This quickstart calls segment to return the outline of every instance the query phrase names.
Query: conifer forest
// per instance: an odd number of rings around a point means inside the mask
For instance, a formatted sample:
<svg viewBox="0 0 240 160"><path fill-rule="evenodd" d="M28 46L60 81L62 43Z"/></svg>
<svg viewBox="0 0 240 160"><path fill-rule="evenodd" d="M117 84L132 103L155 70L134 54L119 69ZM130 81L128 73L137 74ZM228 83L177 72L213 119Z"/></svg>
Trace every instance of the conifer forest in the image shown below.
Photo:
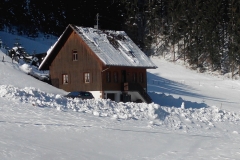
<svg viewBox="0 0 240 160"><path fill-rule="evenodd" d="M30 37L36 37L39 33L50 34L60 36L68 24L73 24L86 27L94 27L98 22L100 29L113 30L124 30L141 49L148 55L159 55L172 54L172 62L180 58L193 67L203 71L207 68L213 71L217 70L223 73L232 72L232 75L240 73L240 0L216 0L212 1L198 0L98 0L60 0L56 1L50 0L0 0L0 29L9 32L26 35Z"/></svg>

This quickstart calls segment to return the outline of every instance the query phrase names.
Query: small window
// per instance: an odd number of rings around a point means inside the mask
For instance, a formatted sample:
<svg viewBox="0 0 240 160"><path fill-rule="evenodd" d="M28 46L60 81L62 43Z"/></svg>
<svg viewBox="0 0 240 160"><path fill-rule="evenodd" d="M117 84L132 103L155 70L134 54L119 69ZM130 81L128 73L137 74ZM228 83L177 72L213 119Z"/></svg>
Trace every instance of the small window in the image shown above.
<svg viewBox="0 0 240 160"><path fill-rule="evenodd" d="M132 77L133 82L137 82L137 75L138 74L134 73L133 72Z"/></svg>
<svg viewBox="0 0 240 160"><path fill-rule="evenodd" d="M106 80L107 82L111 82L111 72L107 72L106 75Z"/></svg>
<svg viewBox="0 0 240 160"><path fill-rule="evenodd" d="M139 82L143 83L143 73L140 73L139 76Z"/></svg>
<svg viewBox="0 0 240 160"><path fill-rule="evenodd" d="M114 76L113 74L114 78L114 82L117 83L118 81L118 72L114 72Z"/></svg>
<svg viewBox="0 0 240 160"><path fill-rule="evenodd" d="M63 74L63 84L68 84L69 82L69 76L67 74Z"/></svg>
<svg viewBox="0 0 240 160"><path fill-rule="evenodd" d="M84 82L86 83L90 83L90 73L84 73Z"/></svg>
<svg viewBox="0 0 240 160"><path fill-rule="evenodd" d="M78 59L78 54L76 50L73 50L72 55L73 61L77 61Z"/></svg>

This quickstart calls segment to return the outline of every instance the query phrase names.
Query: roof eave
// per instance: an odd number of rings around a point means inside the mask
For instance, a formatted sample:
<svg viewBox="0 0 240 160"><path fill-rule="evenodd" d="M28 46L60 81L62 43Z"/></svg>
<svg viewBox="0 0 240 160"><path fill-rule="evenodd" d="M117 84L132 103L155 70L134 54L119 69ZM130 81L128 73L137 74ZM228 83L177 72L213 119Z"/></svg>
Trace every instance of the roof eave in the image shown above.
<svg viewBox="0 0 240 160"><path fill-rule="evenodd" d="M104 65L107 67L122 67L135 68L140 68L151 69L155 69L159 67L155 66L132 66L120 65L106 64Z"/></svg>
<svg viewBox="0 0 240 160"><path fill-rule="evenodd" d="M70 32L71 34L73 30L74 30L72 26L71 25L70 23L66 28L65 30L59 38L55 45L54 45L52 49L47 55L40 65L39 68L39 70L49 70L49 67L52 62L54 59L56 55L54 54L57 54L57 49L59 49L59 47L60 47L62 43L64 43L67 38L68 36L69 38Z"/></svg>

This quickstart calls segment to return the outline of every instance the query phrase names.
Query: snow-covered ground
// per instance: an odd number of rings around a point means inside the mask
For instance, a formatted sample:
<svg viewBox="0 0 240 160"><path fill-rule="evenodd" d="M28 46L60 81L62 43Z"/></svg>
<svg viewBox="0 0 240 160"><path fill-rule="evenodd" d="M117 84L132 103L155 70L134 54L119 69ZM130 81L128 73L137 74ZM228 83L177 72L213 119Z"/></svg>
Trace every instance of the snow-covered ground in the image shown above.
<svg viewBox="0 0 240 160"><path fill-rule="evenodd" d="M12 34L2 31L0 31L0 38L3 42L3 44L5 47L9 47L10 50L15 44L15 43L19 43L25 49L28 54L39 53L43 53L47 52L47 51L50 47L52 45L55 43L57 37L53 36L49 36L49 38L45 38L45 37L40 35L39 37L35 38L29 39L29 37L25 36L26 37Z"/></svg>
<svg viewBox="0 0 240 160"><path fill-rule="evenodd" d="M233 80L220 75L213 74L207 73L199 73L195 70L186 69L186 67L177 63L170 63L165 60L154 57L152 60L154 63L158 65L158 68L154 70L149 70L148 77L148 90L155 101L155 103L160 103L161 105L174 106L176 107L181 105L182 100L178 100L179 97L185 101L185 106L188 108L192 107L195 108L199 108L205 106L216 106L228 110L240 112L240 100L239 96L240 90L240 80ZM172 101L167 98L164 102L158 97L163 93L165 94L161 96L168 96L171 100L172 96L176 99ZM197 102L197 105L192 103ZM187 101L190 100L190 102Z"/></svg>
<svg viewBox="0 0 240 160"><path fill-rule="evenodd" d="M206 74L202 74L192 71L181 65L169 62L160 58L152 58L152 61L159 67L148 71L148 91L154 102L150 104L140 103L118 103L108 100L97 99L93 100L71 100L64 97L65 91L55 88L26 74L29 66L13 63L9 57L5 56L5 61L0 63L0 74L1 78L0 85L0 159L9 160L19 160L32 159L36 160L47 159L51 160L55 159L108 160L116 159L123 160L154 160L158 159L177 160L207 159L211 160L220 159L239 159L240 155L240 120L240 111L238 95L240 88L240 82ZM34 46L29 40L27 46ZM4 53L0 52L0 60Z"/></svg>

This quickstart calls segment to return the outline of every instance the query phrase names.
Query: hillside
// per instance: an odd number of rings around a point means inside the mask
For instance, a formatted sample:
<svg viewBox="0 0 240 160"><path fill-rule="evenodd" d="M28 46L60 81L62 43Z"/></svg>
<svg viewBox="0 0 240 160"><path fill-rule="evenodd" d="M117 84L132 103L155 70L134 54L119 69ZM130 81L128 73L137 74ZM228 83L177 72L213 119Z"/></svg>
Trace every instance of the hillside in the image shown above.
<svg viewBox="0 0 240 160"><path fill-rule="evenodd" d="M47 51L49 47L50 46L54 44L57 38L58 37L53 36L49 36L49 38L45 38L43 35L39 35L39 37L35 38L29 39L29 37L26 37L13 34L2 31L0 31L0 38L3 42L4 46L8 47L11 49L14 45L16 43L20 43L22 47L24 47L26 51L28 54L39 53L43 53Z"/></svg>
<svg viewBox="0 0 240 160"><path fill-rule="evenodd" d="M158 57L151 59L159 68L154 70L148 70L148 92L153 99L154 103L150 104L141 103L137 104L133 103L118 103L108 100L99 99L93 100L73 100L64 98L65 91L55 88L28 75L24 72L22 64L12 63L10 58L5 55L5 62L0 62L0 74L1 78L0 87L0 125L1 129L0 138L0 159L40 159L100 159L104 160L121 159L127 160L138 159L166 159L170 160L181 159L187 160L196 159L238 159L239 155L240 129L239 125L240 115L238 95L240 82L220 78L207 74L200 74L195 71L190 70L181 65L171 63ZM27 46L35 46L29 40ZM0 58L5 54L0 50Z"/></svg>
<svg viewBox="0 0 240 160"><path fill-rule="evenodd" d="M222 75L211 73L199 73L195 70L192 70L181 64L181 62L172 63L167 61L160 57L156 57L151 59L159 67L155 70L148 70L148 90L154 100L154 102L162 105L173 106L179 107L183 100L188 101L184 104L188 108L192 107L194 108L198 108L206 106L215 106L229 110L233 110L239 112L240 110L239 106L240 102L239 96L240 86L240 80L233 80ZM159 96L164 97L167 95L175 97L175 100L164 100L160 99L156 93L161 94L165 94ZM174 104L173 101L178 102L178 104ZM179 101L178 98L183 99Z"/></svg>

